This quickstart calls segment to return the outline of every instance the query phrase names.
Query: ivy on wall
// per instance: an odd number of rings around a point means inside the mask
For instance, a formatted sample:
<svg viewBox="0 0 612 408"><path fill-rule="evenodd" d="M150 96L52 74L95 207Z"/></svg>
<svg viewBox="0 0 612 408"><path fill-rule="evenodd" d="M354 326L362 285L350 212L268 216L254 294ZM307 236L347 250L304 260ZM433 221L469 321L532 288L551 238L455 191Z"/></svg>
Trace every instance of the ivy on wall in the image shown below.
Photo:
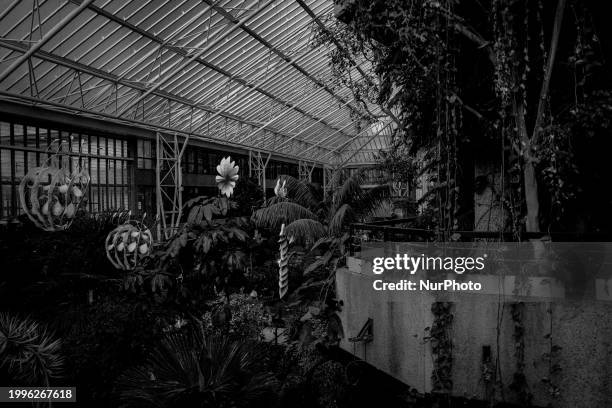
<svg viewBox="0 0 612 408"><path fill-rule="evenodd" d="M452 303L448 302L434 302L431 309L434 316L433 324L429 331L429 335L425 338L430 342L433 358L434 356L434 367L432 373L432 386L433 392L438 393L450 394L453 386L452 376L453 358L453 351L451 333L451 329L453 320L452 307Z"/></svg>

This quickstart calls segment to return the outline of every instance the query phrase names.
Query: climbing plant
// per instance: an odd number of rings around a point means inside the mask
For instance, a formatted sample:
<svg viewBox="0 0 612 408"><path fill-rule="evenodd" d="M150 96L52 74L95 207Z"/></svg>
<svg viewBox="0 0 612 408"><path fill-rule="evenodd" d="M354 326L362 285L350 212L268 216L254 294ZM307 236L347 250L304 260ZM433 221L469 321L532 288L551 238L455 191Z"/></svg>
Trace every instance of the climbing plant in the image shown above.
<svg viewBox="0 0 612 408"><path fill-rule="evenodd" d="M514 354L515 358L515 371L509 388L514 391L520 404L527 406L531 406L532 395L525 374L525 342L524 337L525 333L524 320L524 314L525 304L522 302L516 302L511 304L511 317L513 324L513 337L515 350Z"/></svg>
<svg viewBox="0 0 612 408"><path fill-rule="evenodd" d="M566 215L562 209L580 196L575 139L579 132L568 112L578 112L587 103L596 83L610 85L600 80L608 75L603 68L604 55L592 16L593 5L582 0L558 0L553 2L518 0L489 0L474 2L455 0L406 0L375 1L358 0L338 3L335 16L330 16L314 38L313 47L331 43L331 64L335 85L347 86L364 108L375 102L396 122L395 143L404 145L411 154L422 152L423 169L430 177L429 191L425 198L435 206L434 222L446 231L470 226L468 213L473 210L473 172L475 159L495 161L501 178L500 207L504 207L509 219L505 226L517 232L546 230ZM358 66L369 63L374 69L366 72ZM588 181L589 175L579 175Z"/></svg>
<svg viewBox="0 0 612 408"><path fill-rule="evenodd" d="M429 332L425 339L431 343L431 350L434 357L434 367L432 371L432 386L434 392L445 393L451 393L453 384L452 377L452 365L453 361L452 340L450 331L453 321L452 304L448 302L434 302L431 309L434 316L434 321L432 327L428 330Z"/></svg>

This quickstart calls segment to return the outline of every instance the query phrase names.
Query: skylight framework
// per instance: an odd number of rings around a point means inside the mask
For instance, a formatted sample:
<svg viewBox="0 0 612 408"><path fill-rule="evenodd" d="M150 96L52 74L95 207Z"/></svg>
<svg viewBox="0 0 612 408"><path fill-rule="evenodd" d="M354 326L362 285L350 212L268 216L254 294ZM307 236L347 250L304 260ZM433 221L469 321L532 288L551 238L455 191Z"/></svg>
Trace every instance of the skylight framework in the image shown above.
<svg viewBox="0 0 612 408"><path fill-rule="evenodd" d="M182 0L169 2L161 0L24 0L12 2L0 12L0 99L141 127L178 136L182 144L180 155L190 140L201 140L241 147L259 154L275 154L297 160L305 166L316 164L331 166L373 162L378 150L387 148L392 117L373 105L364 106L355 100L350 90L332 85L327 48L312 46L313 27L322 25L320 18L332 12L332 0ZM363 69L356 63L356 71Z"/></svg>

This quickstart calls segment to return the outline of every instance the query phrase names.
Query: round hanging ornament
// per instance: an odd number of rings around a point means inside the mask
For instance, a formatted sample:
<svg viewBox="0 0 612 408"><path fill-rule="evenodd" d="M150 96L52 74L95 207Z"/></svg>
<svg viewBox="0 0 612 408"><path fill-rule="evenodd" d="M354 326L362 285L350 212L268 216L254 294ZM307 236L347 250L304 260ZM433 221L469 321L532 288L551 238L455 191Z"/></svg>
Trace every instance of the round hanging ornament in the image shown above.
<svg viewBox="0 0 612 408"><path fill-rule="evenodd" d="M63 152L60 145L52 155L40 166L31 168L21 181L18 189L22 210L37 227L47 231L61 231L69 228L80 206L84 201L90 180L87 170L81 166L80 156L69 155L68 152Z"/></svg>
<svg viewBox="0 0 612 408"><path fill-rule="evenodd" d="M126 270L132 270L138 265L140 261L150 253L153 240L151 231L142 222L131 220L119 226L110 232L106 239L106 251L107 257L110 261L117 269Z"/></svg>

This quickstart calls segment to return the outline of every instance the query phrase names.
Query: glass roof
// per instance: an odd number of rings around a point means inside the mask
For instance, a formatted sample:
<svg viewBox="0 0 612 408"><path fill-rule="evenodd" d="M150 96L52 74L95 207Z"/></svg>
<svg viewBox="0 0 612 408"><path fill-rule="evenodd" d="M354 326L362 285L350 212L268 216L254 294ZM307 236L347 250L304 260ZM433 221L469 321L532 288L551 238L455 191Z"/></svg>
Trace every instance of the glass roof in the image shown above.
<svg viewBox="0 0 612 408"><path fill-rule="evenodd" d="M17 0L6 4L0 12L0 99L45 107L166 132L177 132L183 136L273 153L296 159L331 165L372 163L378 150L387 148L392 127L387 116L374 104L366 109L354 100L350 90L333 84L329 66L329 48L312 46L315 25L326 21L320 18L333 12L333 0L149 0ZM358 60L361 69L368 69L367 63Z"/></svg>

